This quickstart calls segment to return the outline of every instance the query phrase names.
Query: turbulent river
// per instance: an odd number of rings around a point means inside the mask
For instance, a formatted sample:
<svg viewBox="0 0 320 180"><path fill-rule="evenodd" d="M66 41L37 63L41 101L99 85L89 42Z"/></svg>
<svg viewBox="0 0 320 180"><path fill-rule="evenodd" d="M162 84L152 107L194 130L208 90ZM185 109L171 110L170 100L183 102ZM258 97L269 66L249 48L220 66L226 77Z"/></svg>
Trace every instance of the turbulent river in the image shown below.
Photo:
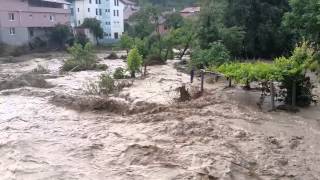
<svg viewBox="0 0 320 180"><path fill-rule="evenodd" d="M172 60L166 65L149 67L147 78L134 80L133 86L126 88L116 97L111 97L113 103L109 104L103 109L87 108L79 108L80 99L82 104L88 103L92 97L86 93L86 83L96 81L101 71L88 71L60 74L59 70L63 60L68 57L64 54L54 54L47 57L28 57L24 60L14 63L0 63L0 140L0 180L46 180L50 179L117 180L208 180L216 179L229 180L275 180L320 180L320 112L317 105L295 114L261 111L253 105L257 99L256 92L246 92L238 88L224 90L224 81L212 85L206 84L206 94L198 99L185 103L177 103L173 100L176 96L176 89L185 83L191 89L188 76L175 70ZM28 79L24 75L31 72L39 63L50 71L46 75L42 75L46 83L40 86L38 81ZM107 64L111 73L116 67L122 67L126 64L120 60L104 60L105 54L99 54L102 63Z"/></svg>

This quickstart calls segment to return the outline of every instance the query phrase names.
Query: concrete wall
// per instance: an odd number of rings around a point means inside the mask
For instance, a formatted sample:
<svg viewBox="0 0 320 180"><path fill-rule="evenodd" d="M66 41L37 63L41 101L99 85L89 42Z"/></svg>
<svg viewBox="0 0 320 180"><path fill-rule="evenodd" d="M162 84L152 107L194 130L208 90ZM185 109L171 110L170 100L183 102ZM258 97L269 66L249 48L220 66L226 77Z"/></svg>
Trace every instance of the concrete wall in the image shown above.
<svg viewBox="0 0 320 180"><path fill-rule="evenodd" d="M28 42L29 40L29 33L28 28L23 27L19 28L15 28L15 35L11 35L9 34L10 30L10 28L6 27L0 27L0 40L5 43L11 45L19 46L24 44Z"/></svg>
<svg viewBox="0 0 320 180"><path fill-rule="evenodd" d="M29 6L28 0L0 0L0 37L1 42L6 43L12 45L21 45L27 42L33 38L30 38L29 28L35 28L34 37L41 35L45 32L47 28L53 27L57 24L63 24L70 25L70 11L68 8L67 4L65 4L59 8L37 7ZM15 34L11 35L9 34L10 28L15 28ZM10 12L14 14L14 20L10 20L9 16Z"/></svg>
<svg viewBox="0 0 320 180"><path fill-rule="evenodd" d="M34 7L29 6L27 1L15 0L0 0L0 27L52 27L58 23L63 24L69 24L70 9L61 8ZM15 17L14 21L9 20L9 13L13 13ZM54 18L50 21L50 16Z"/></svg>

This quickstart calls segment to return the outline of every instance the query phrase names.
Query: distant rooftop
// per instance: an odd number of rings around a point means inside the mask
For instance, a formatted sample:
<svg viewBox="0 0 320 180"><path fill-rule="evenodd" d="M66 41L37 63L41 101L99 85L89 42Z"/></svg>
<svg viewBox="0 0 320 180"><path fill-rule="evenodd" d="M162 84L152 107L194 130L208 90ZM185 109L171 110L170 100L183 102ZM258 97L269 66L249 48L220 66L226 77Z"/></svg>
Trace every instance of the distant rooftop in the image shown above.
<svg viewBox="0 0 320 180"><path fill-rule="evenodd" d="M50 2L64 4L71 4L65 0L42 0L40 1Z"/></svg>
<svg viewBox="0 0 320 180"><path fill-rule="evenodd" d="M200 12L200 7L188 7L180 11L180 13L193 13Z"/></svg>
<svg viewBox="0 0 320 180"><path fill-rule="evenodd" d="M124 19L127 20L134 14L139 11L140 8L138 7L134 8L130 7L126 7L124 10Z"/></svg>
<svg viewBox="0 0 320 180"><path fill-rule="evenodd" d="M120 0L121 2L127 5L135 5L137 3L127 0Z"/></svg>

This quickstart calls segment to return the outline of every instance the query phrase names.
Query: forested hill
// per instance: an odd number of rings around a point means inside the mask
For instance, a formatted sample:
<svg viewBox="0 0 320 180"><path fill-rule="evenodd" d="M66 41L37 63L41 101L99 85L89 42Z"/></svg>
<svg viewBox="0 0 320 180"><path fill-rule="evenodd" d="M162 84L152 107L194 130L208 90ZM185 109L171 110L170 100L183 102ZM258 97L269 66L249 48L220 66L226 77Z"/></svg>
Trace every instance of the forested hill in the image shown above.
<svg viewBox="0 0 320 180"><path fill-rule="evenodd" d="M166 8L182 8L188 6L194 5L197 4L198 0L134 0L137 2L142 6L148 4L157 5Z"/></svg>

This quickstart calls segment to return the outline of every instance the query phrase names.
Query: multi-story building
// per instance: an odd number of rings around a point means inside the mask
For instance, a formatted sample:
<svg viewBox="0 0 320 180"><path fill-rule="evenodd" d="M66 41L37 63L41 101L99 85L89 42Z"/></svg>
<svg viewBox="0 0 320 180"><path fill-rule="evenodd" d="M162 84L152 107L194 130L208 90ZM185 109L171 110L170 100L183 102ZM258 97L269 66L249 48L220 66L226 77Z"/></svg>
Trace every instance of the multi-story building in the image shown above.
<svg viewBox="0 0 320 180"><path fill-rule="evenodd" d="M0 0L0 42L12 45L21 45L25 44L38 37L48 38L48 34L51 28L58 24L70 24L70 11L68 8L69 3L63 0Z"/></svg>
<svg viewBox="0 0 320 180"><path fill-rule="evenodd" d="M123 15L124 9L124 3L120 0L72 0L71 8L72 16L72 26L75 27L81 26L85 18L95 18L99 20L103 29L104 33L104 37L102 40L106 42L116 40L120 38L124 31L124 19Z"/></svg>

